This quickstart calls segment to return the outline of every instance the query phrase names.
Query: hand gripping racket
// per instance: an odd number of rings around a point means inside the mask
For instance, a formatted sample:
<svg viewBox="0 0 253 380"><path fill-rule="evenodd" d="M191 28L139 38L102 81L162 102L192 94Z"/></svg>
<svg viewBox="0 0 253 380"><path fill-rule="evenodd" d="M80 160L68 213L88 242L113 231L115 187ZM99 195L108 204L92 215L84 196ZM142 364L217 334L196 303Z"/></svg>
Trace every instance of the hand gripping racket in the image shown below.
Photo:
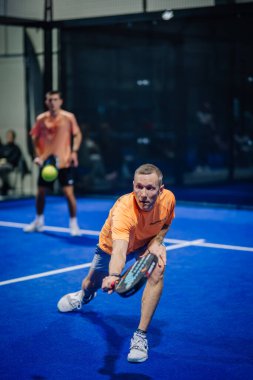
<svg viewBox="0 0 253 380"><path fill-rule="evenodd" d="M136 293L145 283L148 278L151 274L155 267L158 261L157 256L151 253L150 253L140 258L131 266L126 271L120 278L119 282L115 283L114 287L114 291L123 297L128 297Z"/></svg>

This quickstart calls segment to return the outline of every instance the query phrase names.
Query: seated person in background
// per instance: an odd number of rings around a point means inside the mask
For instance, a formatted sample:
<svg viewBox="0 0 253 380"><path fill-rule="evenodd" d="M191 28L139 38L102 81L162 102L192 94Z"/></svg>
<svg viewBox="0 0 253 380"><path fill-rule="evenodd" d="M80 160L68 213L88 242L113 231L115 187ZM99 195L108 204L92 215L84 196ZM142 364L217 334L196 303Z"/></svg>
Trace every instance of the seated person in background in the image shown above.
<svg viewBox="0 0 253 380"><path fill-rule="evenodd" d="M0 149L0 174L2 181L1 194L6 196L11 188L8 177L9 173L13 171L19 164L22 155L21 151L19 147L15 142L16 134L14 130L8 130L6 134L6 144L2 145Z"/></svg>
<svg viewBox="0 0 253 380"><path fill-rule="evenodd" d="M1 163L3 149L3 146L2 141L0 136L0 161Z"/></svg>

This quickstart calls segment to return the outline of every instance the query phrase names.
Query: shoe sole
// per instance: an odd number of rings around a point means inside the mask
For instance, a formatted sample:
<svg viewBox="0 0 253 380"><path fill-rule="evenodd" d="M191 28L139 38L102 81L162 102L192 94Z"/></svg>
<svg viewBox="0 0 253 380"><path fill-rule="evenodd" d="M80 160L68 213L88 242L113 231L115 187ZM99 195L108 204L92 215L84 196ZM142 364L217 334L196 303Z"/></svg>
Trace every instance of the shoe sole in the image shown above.
<svg viewBox="0 0 253 380"><path fill-rule="evenodd" d="M57 303L57 308L60 313L66 313L73 312L79 310L77 308L69 310L65 310L61 309L59 305Z"/></svg>
<svg viewBox="0 0 253 380"><path fill-rule="evenodd" d="M144 357L146 358L136 359L127 358L128 362L133 363L141 363L147 360L148 358L149 357Z"/></svg>

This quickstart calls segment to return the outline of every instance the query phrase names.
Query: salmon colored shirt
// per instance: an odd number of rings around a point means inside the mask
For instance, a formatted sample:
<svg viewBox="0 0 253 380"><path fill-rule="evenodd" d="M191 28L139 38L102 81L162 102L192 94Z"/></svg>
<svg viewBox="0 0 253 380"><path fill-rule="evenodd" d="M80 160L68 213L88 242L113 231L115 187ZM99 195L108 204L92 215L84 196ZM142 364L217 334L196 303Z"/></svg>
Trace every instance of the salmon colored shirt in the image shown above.
<svg viewBox="0 0 253 380"><path fill-rule="evenodd" d="M52 117L49 111L43 113L38 116L34 125L30 132L31 135L35 140L36 153L43 161L51 155L57 156L59 168L66 168L70 166L71 146L71 137L81 131L77 123L75 116L71 113L64 110L60 110L56 117Z"/></svg>
<svg viewBox="0 0 253 380"><path fill-rule="evenodd" d="M133 192L125 195L119 198L111 209L108 217L100 233L99 240L99 247L104 251L110 254L112 253L112 241L118 239L124 240L128 242L128 247L127 254L145 245L160 232L164 225L170 225L175 215L174 211L175 207L175 197L171 191L164 189L158 197L152 210L148 211L142 211L138 206Z"/></svg>

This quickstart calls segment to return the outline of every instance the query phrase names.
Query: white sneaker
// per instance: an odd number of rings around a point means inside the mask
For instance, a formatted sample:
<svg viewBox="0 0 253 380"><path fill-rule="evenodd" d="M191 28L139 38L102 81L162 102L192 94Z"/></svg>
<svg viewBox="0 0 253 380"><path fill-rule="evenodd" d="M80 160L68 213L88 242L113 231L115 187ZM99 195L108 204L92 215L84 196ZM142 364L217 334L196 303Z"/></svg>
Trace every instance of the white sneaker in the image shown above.
<svg viewBox="0 0 253 380"><path fill-rule="evenodd" d="M83 304L87 304L88 303L96 296L96 293L92 294L88 297L84 297L84 294L83 290L81 290L74 293L70 293L64 296L58 301L57 306L59 311L62 312L70 312L75 310L79 310L82 308Z"/></svg>
<svg viewBox="0 0 253 380"><path fill-rule="evenodd" d="M144 362L148 357L148 343L147 339L144 335L140 334L137 332L135 332L132 339L131 340L130 351L127 358L128 361L137 363Z"/></svg>
<svg viewBox="0 0 253 380"><path fill-rule="evenodd" d="M80 229L78 225L79 224L70 224L70 232L71 236L81 236L82 234Z"/></svg>
<svg viewBox="0 0 253 380"><path fill-rule="evenodd" d="M42 232L44 229L44 223L40 222L36 220L34 221L28 225L22 230L25 232Z"/></svg>

